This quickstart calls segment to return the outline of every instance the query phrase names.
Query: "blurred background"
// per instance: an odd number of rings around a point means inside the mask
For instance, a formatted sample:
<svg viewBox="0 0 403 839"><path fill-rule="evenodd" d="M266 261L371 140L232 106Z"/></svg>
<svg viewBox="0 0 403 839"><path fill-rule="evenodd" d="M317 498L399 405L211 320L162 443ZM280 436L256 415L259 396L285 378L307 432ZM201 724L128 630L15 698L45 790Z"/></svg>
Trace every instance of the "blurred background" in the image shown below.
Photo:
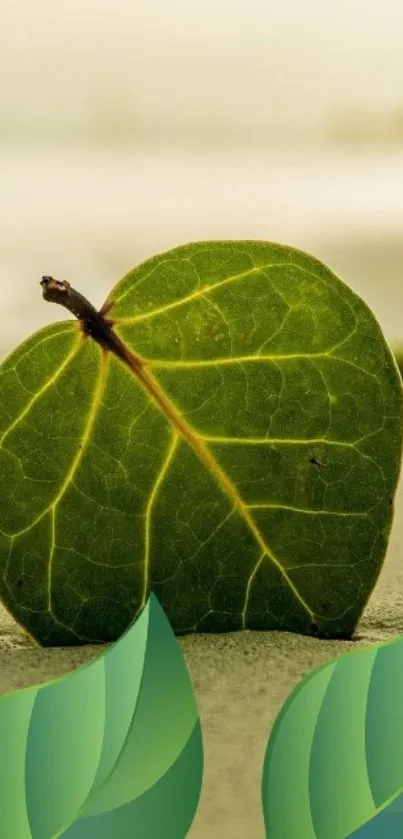
<svg viewBox="0 0 403 839"><path fill-rule="evenodd" d="M261 238L301 247L322 259L369 302L392 343L402 336L403 274L403 3L393 0L340 0L336 3L289 0L74 0L55 3L50 0L4 0L0 5L0 304L3 316L0 343L1 357L35 329L65 314L43 304L38 283L43 273L69 280L99 306L112 285L141 260L184 242L209 238Z"/></svg>

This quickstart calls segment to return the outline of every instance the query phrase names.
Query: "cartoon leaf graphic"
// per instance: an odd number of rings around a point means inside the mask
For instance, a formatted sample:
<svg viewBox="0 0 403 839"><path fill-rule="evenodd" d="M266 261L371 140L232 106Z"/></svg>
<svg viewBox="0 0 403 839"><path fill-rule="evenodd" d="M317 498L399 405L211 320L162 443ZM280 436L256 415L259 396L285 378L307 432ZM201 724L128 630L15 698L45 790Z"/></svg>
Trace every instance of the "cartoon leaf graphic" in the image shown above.
<svg viewBox="0 0 403 839"><path fill-rule="evenodd" d="M155 596L151 596L137 621L119 641L93 662L58 680L0 697L0 742L1 836L19 839L55 839L62 836L68 839L128 839L134 836L144 839L185 839L199 801L203 770L203 751L200 725L194 695L182 653L166 617Z"/></svg>
<svg viewBox="0 0 403 839"><path fill-rule="evenodd" d="M270 737L265 757L262 785L263 807L267 837L271 839L393 839L403 836L403 636L396 640L347 653L314 671L291 694L277 718Z"/></svg>
<svg viewBox="0 0 403 839"><path fill-rule="evenodd" d="M126 628L154 590L176 632L281 629L339 637L351 636L379 573L388 541L402 447L402 386L395 360L372 313L362 300L314 258L293 249L261 242L208 242L181 247L143 263L116 285L100 314L65 285L45 278L45 293L64 296L80 321L62 321L37 332L5 360L0 370L0 595L10 612L44 645L115 640Z"/></svg>

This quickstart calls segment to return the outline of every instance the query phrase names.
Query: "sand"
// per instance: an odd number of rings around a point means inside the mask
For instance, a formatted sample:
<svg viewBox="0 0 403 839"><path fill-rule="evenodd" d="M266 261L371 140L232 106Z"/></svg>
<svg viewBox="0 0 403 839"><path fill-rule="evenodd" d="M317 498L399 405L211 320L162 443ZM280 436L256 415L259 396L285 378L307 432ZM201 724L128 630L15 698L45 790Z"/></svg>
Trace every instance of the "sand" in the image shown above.
<svg viewBox="0 0 403 839"><path fill-rule="evenodd" d="M260 800L260 787L263 757L271 727L286 698L299 681L316 667L343 652L369 643L382 641L403 633L403 566L400 560L403 534L403 480L398 492L394 523L387 555L380 577L357 631L355 640L348 642L325 641L282 632L250 632L184 637L180 641L190 672L199 706L203 728L205 755L205 774L199 808L189 834L190 839L262 839L265 835ZM0 609L0 693L49 680L86 662L99 653L102 647L40 649L34 645L4 611Z"/></svg>

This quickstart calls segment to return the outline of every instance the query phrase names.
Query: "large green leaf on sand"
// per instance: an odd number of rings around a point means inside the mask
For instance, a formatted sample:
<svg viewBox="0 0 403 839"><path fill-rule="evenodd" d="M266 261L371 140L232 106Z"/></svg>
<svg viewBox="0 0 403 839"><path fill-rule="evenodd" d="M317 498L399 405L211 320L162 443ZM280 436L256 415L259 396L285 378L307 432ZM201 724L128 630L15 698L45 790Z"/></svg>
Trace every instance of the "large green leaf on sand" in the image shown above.
<svg viewBox="0 0 403 839"><path fill-rule="evenodd" d="M177 633L276 628L325 636L349 637L354 629L379 574L387 546L402 449L402 387L396 364L374 316L362 300L318 261L301 252L266 242L198 242L147 260L121 280L109 294L115 334L145 362L139 375L81 331L78 320L59 321L31 336L2 363L0 381L0 595L10 612L43 644L69 644L117 639L144 605L152 588Z"/></svg>
<svg viewBox="0 0 403 839"><path fill-rule="evenodd" d="M394 353L395 357L401 376L403 376L403 349L401 345L398 346L393 348Z"/></svg>

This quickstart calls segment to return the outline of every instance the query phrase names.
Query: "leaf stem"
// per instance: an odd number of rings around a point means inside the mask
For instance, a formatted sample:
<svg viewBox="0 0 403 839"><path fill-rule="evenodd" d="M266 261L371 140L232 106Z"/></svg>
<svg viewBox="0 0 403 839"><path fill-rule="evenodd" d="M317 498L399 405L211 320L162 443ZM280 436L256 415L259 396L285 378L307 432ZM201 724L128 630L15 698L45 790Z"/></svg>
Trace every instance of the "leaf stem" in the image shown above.
<svg viewBox="0 0 403 839"><path fill-rule="evenodd" d="M45 300L59 304L63 306L76 316L80 323L84 335L89 336L101 346L104 350L112 352L132 369L139 370L144 366L144 361L136 354L129 350L113 330L114 321L104 316L114 303L110 302L98 312L95 308L81 293L76 290L66 281L59 281L49 276L43 276L40 284L43 290L42 295Z"/></svg>

